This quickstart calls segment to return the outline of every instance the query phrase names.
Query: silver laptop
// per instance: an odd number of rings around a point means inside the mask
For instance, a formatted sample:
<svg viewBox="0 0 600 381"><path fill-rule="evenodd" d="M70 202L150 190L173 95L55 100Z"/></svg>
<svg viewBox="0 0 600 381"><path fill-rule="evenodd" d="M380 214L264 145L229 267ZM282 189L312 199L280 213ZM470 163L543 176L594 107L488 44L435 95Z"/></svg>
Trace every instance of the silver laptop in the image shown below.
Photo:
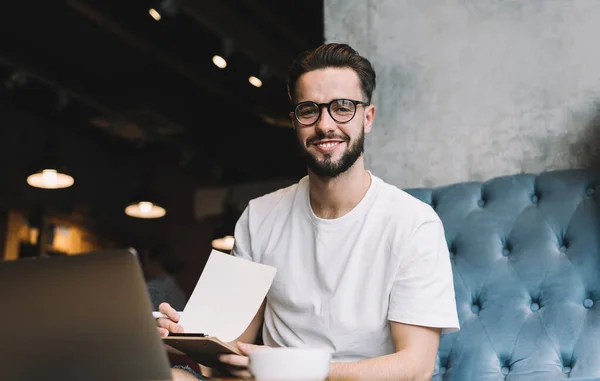
<svg viewBox="0 0 600 381"><path fill-rule="evenodd" d="M130 381L171 380L171 373L167 355L156 328L151 305L135 250L116 250L61 257L39 258L0 262L0 380L22 381L29 380L95 380Z"/></svg>

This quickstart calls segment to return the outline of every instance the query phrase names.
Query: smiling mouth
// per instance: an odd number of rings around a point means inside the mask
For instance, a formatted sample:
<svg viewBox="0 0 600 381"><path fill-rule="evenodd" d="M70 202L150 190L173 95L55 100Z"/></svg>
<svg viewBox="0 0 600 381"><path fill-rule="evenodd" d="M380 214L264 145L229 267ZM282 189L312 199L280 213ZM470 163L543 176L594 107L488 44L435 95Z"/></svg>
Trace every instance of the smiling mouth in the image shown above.
<svg viewBox="0 0 600 381"><path fill-rule="evenodd" d="M315 144L321 148L332 148L340 144L340 142L325 142L327 143L323 143Z"/></svg>
<svg viewBox="0 0 600 381"><path fill-rule="evenodd" d="M316 141L312 143L318 150L324 152L328 152L334 150L341 144L345 142L343 140L339 140L331 141L333 140L328 140L326 141Z"/></svg>

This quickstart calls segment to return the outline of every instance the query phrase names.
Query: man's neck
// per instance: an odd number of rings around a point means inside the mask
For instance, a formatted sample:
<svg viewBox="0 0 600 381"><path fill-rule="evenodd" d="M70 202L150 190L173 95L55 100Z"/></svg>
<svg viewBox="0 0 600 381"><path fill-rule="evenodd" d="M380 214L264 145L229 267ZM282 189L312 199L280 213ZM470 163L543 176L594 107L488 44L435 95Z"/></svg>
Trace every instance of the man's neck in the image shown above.
<svg viewBox="0 0 600 381"><path fill-rule="evenodd" d="M320 177L309 171L310 195L310 200L311 206L315 215L321 218L328 219L333 219L341 217L349 212L363 199L371 184L371 175L365 170L362 156L350 169L335 178Z"/></svg>

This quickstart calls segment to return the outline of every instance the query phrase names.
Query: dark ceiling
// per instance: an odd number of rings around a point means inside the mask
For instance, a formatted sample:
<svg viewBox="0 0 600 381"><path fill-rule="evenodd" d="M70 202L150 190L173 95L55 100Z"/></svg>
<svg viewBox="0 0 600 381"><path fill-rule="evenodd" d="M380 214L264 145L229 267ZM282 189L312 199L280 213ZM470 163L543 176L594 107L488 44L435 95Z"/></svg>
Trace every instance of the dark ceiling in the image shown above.
<svg viewBox="0 0 600 381"><path fill-rule="evenodd" d="M0 31L0 75L4 84L0 91L1 103L45 119L59 122L72 133L91 138L107 150L142 149L148 147L177 156L189 169L212 174L208 184L227 184L277 178L300 177L305 171L298 157L293 130L289 126L289 108L285 79L287 68L294 56L304 50L321 44L323 39L322 0L295 1L267 0L181 0L177 1L109 0L25 1L5 3ZM222 70L212 64L212 55L223 53L224 42L230 42L232 47L227 68ZM264 86L255 89L247 80L250 75L260 76ZM158 10L163 18L156 22L147 12L151 8Z"/></svg>

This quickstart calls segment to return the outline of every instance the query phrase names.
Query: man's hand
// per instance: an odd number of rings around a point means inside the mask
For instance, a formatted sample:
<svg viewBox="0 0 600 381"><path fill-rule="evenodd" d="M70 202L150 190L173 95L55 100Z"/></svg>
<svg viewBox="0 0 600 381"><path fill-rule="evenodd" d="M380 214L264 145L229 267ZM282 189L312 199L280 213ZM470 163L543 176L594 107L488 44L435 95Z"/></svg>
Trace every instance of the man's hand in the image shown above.
<svg viewBox="0 0 600 381"><path fill-rule="evenodd" d="M237 346L243 355L222 355L218 358L221 362L228 365L228 371L234 376L247 379L252 377L252 376L248 368L249 363L248 354L253 351L263 349L267 347L247 343L237 342Z"/></svg>
<svg viewBox="0 0 600 381"><path fill-rule="evenodd" d="M167 303L161 303L158 310L169 318L161 318L157 319L157 323L159 332L161 337L169 336L169 333L184 333L184 328L178 324L180 317L176 310Z"/></svg>

